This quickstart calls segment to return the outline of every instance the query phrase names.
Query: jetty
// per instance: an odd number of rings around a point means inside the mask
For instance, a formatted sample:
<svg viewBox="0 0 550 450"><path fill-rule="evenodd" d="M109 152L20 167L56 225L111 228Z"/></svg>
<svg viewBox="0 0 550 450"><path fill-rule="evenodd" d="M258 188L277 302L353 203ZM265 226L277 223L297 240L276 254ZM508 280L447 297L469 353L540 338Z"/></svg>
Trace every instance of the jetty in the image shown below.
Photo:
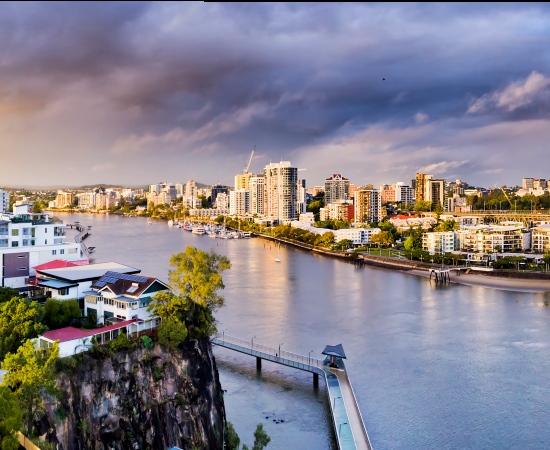
<svg viewBox="0 0 550 450"><path fill-rule="evenodd" d="M346 357L345 353L341 344L333 346L327 345L322 353L326 357L322 360L311 356L311 351L307 356L293 353L282 350L280 344L278 348L266 346L253 341L254 339L246 340L231 336L221 332L210 339L213 344L235 351L255 357L257 370L261 371L262 361L267 361L304 371L312 373L314 386L318 385L320 375L324 379L327 387L327 393L337 442L339 450L372 450L372 448L364 422L357 404L356 398L343 361Z"/></svg>

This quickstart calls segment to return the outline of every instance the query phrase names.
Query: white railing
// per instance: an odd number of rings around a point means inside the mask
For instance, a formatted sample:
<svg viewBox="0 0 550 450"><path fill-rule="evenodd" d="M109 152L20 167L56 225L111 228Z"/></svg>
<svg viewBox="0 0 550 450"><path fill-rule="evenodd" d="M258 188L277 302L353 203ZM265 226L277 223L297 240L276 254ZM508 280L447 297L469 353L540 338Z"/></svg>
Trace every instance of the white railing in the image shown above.
<svg viewBox="0 0 550 450"><path fill-rule="evenodd" d="M230 344L238 346L245 350L249 350L251 354L254 352L259 352L283 360L287 360L299 363L305 366L312 366L322 368L325 361L313 357L286 351L280 347L276 348L260 344L254 341L254 339L248 340L241 339L233 336L228 335L222 332L215 335L214 338L221 342L222 346L226 344Z"/></svg>

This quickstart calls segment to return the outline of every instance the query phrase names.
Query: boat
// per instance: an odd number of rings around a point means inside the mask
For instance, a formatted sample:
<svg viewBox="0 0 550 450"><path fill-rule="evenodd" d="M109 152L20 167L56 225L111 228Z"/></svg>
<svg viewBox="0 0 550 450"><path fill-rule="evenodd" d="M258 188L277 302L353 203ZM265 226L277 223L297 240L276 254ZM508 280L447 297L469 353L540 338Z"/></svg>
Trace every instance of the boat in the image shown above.
<svg viewBox="0 0 550 450"><path fill-rule="evenodd" d="M174 221L173 220L169 220L168 222L168 226L173 226L174 225Z"/></svg>
<svg viewBox="0 0 550 450"><path fill-rule="evenodd" d="M243 238L249 238L251 237L251 233L249 232L243 232L242 235Z"/></svg>
<svg viewBox="0 0 550 450"><path fill-rule="evenodd" d="M152 222L148 222L148 225L152 225Z"/></svg>
<svg viewBox="0 0 550 450"><path fill-rule="evenodd" d="M193 234L202 235L206 233L206 232L203 226L198 225L194 227L193 228L192 232Z"/></svg>
<svg viewBox="0 0 550 450"><path fill-rule="evenodd" d="M277 248L277 256L275 258L275 262L281 262L281 260L279 256L279 253L280 243Z"/></svg>

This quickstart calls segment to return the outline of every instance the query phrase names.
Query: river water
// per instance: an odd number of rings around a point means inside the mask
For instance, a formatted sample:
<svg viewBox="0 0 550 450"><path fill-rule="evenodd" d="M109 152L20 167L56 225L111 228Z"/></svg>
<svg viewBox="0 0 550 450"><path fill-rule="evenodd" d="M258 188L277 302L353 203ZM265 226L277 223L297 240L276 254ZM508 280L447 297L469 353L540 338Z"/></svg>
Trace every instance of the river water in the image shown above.
<svg viewBox="0 0 550 450"><path fill-rule="evenodd" d="M59 214L65 224L77 220L92 227L92 235L85 243L97 247L94 262L114 261L140 268L145 276L155 276L166 281L170 256L190 245L206 250L213 249L231 260L232 268L224 273L226 306L217 312L218 328L227 334L285 350L320 358L325 344L342 344L348 357L346 365L374 449L550 449L550 356L550 294L531 294L457 285L438 286L426 279L393 271L369 267L358 269L350 264L291 248L280 247L280 264L274 261L277 251L274 244L260 238L245 240L225 240L193 235L181 229L168 227L166 222L116 216ZM336 449L324 384L314 390L311 374L264 362L261 373L256 372L255 358L215 347L228 418L234 425L243 442L252 447L254 428L261 422L272 439L267 449Z"/></svg>

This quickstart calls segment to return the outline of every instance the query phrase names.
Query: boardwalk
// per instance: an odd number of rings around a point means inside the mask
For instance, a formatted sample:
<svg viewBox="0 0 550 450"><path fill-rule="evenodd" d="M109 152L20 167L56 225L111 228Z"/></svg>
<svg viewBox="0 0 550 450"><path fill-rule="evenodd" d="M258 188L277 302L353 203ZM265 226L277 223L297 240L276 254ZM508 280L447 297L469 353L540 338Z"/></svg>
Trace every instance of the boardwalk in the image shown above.
<svg viewBox="0 0 550 450"><path fill-rule="evenodd" d="M322 360L314 358L310 354L306 356L285 351L279 348L269 347L256 343L253 339L249 341L230 336L223 333L212 338L212 343L225 348L256 357L257 368L261 371L261 361L265 360L312 373L315 385L318 381L318 375L324 377L327 387L327 392L339 450L372 450L371 444L350 382L342 359L338 363L338 368L334 368L327 365L328 359Z"/></svg>

